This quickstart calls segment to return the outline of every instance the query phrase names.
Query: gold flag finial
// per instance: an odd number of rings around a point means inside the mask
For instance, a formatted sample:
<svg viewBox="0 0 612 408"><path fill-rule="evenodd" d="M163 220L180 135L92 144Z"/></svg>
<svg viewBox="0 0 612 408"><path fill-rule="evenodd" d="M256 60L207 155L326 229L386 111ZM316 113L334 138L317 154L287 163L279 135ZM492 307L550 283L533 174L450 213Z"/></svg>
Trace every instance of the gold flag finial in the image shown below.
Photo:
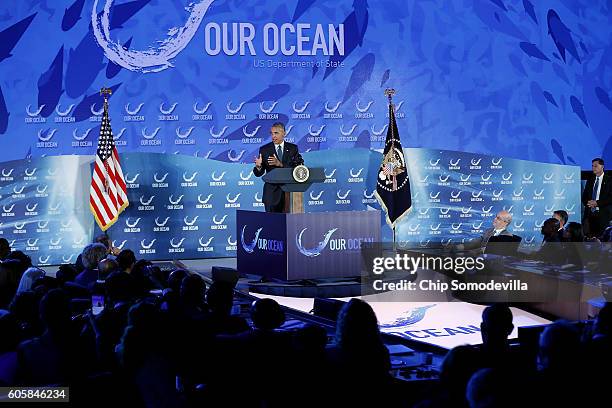
<svg viewBox="0 0 612 408"><path fill-rule="evenodd" d="M395 89L391 88L386 88L384 92L385 94L388 98L390 103L392 102L392 98L395 94L396 93Z"/></svg>

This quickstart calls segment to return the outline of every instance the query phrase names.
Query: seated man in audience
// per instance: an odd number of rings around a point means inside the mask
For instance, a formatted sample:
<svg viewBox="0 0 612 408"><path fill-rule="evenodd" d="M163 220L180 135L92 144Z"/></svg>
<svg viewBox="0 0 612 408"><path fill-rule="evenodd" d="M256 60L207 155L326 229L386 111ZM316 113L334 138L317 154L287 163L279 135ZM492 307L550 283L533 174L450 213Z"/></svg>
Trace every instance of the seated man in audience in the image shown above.
<svg viewBox="0 0 612 408"><path fill-rule="evenodd" d="M81 254L81 259L84 269L75 277L75 283L87 288L97 280L99 276L98 267L99 262L107 256L108 252L107 248L103 244L97 243L86 245Z"/></svg>
<svg viewBox="0 0 612 408"><path fill-rule="evenodd" d="M5 238L0 238L0 261L7 257L11 251L10 245L7 239Z"/></svg>
<svg viewBox="0 0 612 408"><path fill-rule="evenodd" d="M555 210L553 213L553 218L557 219L559 221L560 225L558 232L560 242L565 242L566 240L565 233L565 229L569 218L568 213L564 210Z"/></svg>
<svg viewBox="0 0 612 408"><path fill-rule="evenodd" d="M513 316L511 310L506 304L496 303L483 309L481 327L482 344L479 348L483 355L482 358L485 367L502 368L505 370L510 369L518 371L520 360L517 352L510 348L508 338L514 329L513 320Z"/></svg>
<svg viewBox="0 0 612 408"><path fill-rule="evenodd" d="M483 232L482 236L469 241L462 244L458 244L455 248L460 251L465 250L476 250L483 251L491 237L500 235L509 236L514 235L507 229L512 221L512 216L507 210L501 210L496 216L493 221L493 225Z"/></svg>

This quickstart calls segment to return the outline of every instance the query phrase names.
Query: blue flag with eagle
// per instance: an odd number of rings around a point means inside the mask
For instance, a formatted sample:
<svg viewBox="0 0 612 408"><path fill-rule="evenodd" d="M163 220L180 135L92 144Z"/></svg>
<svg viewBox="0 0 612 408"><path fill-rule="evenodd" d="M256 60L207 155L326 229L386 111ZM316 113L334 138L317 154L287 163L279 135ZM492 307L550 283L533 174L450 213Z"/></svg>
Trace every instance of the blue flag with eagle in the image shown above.
<svg viewBox="0 0 612 408"><path fill-rule="evenodd" d="M400 221L402 217L409 213L412 206L409 176L407 172L407 168L399 134L397 128L394 105L391 100L394 90L387 90L386 93L389 98L389 121L383 154L383 159L380 166L377 177L376 197L381 206L386 213L386 220L391 228L395 228L396 223Z"/></svg>

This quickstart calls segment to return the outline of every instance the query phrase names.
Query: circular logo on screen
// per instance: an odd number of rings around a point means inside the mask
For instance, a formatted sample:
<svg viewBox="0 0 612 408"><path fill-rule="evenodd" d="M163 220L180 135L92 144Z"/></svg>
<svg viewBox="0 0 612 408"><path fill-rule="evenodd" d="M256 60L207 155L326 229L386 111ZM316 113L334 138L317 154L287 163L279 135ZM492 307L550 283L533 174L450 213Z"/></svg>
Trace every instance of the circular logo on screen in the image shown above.
<svg viewBox="0 0 612 408"><path fill-rule="evenodd" d="M302 183L309 179L309 170L306 166L302 165L299 165L293 169L293 177L296 182Z"/></svg>

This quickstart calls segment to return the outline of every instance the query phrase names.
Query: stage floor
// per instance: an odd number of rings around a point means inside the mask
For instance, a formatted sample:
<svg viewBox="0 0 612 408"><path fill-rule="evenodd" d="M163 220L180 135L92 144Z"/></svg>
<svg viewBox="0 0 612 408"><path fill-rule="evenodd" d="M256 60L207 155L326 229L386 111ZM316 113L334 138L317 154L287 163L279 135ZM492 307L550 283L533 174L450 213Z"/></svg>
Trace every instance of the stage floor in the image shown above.
<svg viewBox="0 0 612 408"><path fill-rule="evenodd" d="M389 293L387 297L381 295L363 296L359 297L371 305L377 315L382 331L409 339L448 349L464 344L481 344L480 328L481 316L484 306L441 297L437 302L407 302L395 300L393 293ZM211 268L217 266L236 268L236 258L220 258L214 259L181 261L188 269L206 276L210 276ZM250 292L251 295L260 298L272 298L285 307L307 313L313 310L314 298L303 298L267 295ZM523 310L512 307L514 329L510 337L516 339L519 327L547 324L551 321ZM336 298L345 301L351 298ZM238 289L244 290L244 286Z"/></svg>

